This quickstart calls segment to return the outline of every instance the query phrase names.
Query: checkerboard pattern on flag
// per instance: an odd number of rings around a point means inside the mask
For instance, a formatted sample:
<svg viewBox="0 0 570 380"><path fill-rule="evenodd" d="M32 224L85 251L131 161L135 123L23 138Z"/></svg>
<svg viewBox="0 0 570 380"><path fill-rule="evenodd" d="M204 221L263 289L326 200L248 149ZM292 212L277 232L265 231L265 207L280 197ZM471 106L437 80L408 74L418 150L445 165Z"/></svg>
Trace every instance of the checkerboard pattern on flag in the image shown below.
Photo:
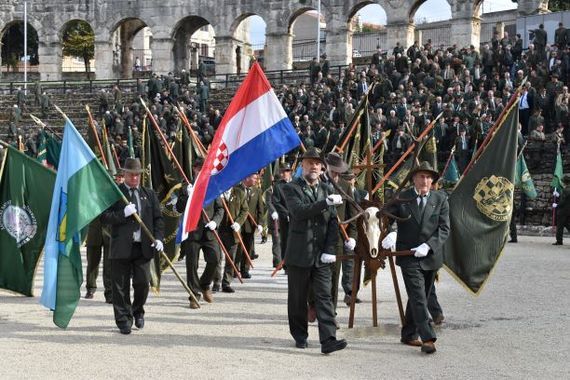
<svg viewBox="0 0 570 380"><path fill-rule="evenodd" d="M249 175L263 168L278 158L300 145L300 140L292 125L258 63L255 63L232 100L217 130L202 169L195 182L192 195L189 199L182 222L182 241L197 226L202 208L212 202L221 194Z"/></svg>

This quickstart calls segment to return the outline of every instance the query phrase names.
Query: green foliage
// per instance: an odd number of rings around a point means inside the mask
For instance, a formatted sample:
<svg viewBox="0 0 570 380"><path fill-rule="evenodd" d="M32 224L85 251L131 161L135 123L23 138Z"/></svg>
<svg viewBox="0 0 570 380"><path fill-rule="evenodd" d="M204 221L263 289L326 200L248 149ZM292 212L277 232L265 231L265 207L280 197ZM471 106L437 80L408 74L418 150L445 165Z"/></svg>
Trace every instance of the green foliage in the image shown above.
<svg viewBox="0 0 570 380"><path fill-rule="evenodd" d="M553 12L564 11L570 10L570 1L566 0L550 0L548 6L549 10Z"/></svg>
<svg viewBox="0 0 570 380"><path fill-rule="evenodd" d="M63 54L67 56L79 57L84 59L86 72L90 72L90 62L94 57L94 40L95 38L94 33L91 27L87 22L80 20L74 20L69 22L67 27L63 35Z"/></svg>

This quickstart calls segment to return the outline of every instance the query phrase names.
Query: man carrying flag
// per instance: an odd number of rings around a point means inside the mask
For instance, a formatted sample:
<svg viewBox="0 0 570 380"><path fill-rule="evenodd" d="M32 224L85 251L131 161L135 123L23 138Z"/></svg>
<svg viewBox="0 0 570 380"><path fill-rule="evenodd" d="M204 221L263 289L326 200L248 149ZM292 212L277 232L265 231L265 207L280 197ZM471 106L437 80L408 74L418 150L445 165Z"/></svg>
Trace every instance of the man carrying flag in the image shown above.
<svg viewBox="0 0 570 380"><path fill-rule="evenodd" d="M164 248L163 242L164 223L157 195L152 189L139 186L143 170L139 159L133 158L127 158L123 169L125 180L119 187L121 193L131 201L125 206L124 201L118 201L102 214L102 223L111 225L111 245L109 257L111 264L112 295L115 320L121 334L130 334L133 318L137 328L142 329L144 325L144 308L150 287L150 260L155 256L155 250L159 252ZM147 235L142 233L141 227L134 217L135 212L139 214L142 220L152 233L156 240L152 242ZM130 287L131 277L134 290L134 298L131 306Z"/></svg>
<svg viewBox="0 0 570 380"><path fill-rule="evenodd" d="M45 245L44 282L41 301L44 306L54 311L53 322L61 328L66 328L78 303L82 278L82 271L80 251L81 237L84 228L107 208L121 198L121 193L69 119L66 121L57 175L54 188Z"/></svg>

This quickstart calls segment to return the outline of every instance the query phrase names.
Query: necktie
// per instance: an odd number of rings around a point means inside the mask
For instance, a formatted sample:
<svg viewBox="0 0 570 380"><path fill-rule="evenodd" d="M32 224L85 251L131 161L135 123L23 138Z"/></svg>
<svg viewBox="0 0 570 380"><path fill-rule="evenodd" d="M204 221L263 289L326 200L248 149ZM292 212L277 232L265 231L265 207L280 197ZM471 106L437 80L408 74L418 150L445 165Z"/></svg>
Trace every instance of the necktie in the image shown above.
<svg viewBox="0 0 570 380"><path fill-rule="evenodd" d="M419 199L418 206L420 214L421 215L423 216L423 214L425 207L426 199L426 195L419 195L418 198Z"/></svg>
<svg viewBox="0 0 570 380"><path fill-rule="evenodd" d="M137 211L142 217L141 212L141 207L140 198L138 195L138 189L136 188L132 188L128 191L130 192L131 202L135 204L137 209ZM133 241L138 242L142 241L141 240L141 231L140 226L133 234Z"/></svg>

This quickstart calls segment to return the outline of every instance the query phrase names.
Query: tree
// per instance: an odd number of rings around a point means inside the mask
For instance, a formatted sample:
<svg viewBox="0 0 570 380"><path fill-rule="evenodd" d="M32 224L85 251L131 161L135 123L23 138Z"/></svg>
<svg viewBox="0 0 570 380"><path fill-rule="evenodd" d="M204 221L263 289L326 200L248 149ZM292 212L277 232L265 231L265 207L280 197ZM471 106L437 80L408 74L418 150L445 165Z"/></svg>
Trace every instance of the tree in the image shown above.
<svg viewBox="0 0 570 380"><path fill-rule="evenodd" d="M87 22L80 20L74 20L69 22L69 24L66 29L63 36L63 55L83 58L85 65L85 70L89 79L91 74L90 66L90 62L94 57L94 40L95 38L94 33L91 27Z"/></svg>
<svg viewBox="0 0 570 380"><path fill-rule="evenodd" d="M553 12L564 11L570 10L570 2L567 0L550 0L548 6L549 10Z"/></svg>

